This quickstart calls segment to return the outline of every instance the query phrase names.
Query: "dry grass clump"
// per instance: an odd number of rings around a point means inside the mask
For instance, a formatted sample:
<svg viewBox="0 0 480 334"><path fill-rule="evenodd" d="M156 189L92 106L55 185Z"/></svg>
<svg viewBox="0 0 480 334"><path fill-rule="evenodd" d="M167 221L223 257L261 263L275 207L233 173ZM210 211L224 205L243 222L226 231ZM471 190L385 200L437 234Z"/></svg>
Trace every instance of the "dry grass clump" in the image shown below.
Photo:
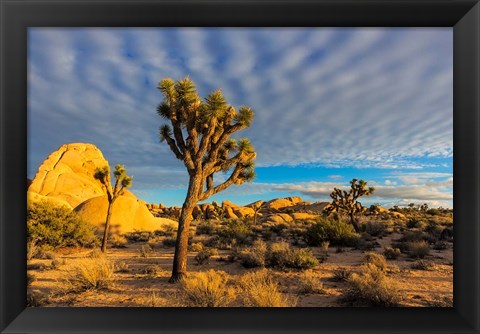
<svg viewBox="0 0 480 334"><path fill-rule="evenodd" d="M235 291L233 287L228 286L229 277L225 272L221 271L210 270L206 272L200 272L192 274L182 279L181 284L181 290L179 295L181 304L190 307L223 307L228 306L235 296Z"/></svg>
<svg viewBox="0 0 480 334"><path fill-rule="evenodd" d="M27 243L27 250L26 254L27 258L27 261L29 261L35 257L38 253L39 250L36 244L35 240L29 240Z"/></svg>
<svg viewBox="0 0 480 334"><path fill-rule="evenodd" d="M67 280L71 285L74 290L81 291L93 289L107 289L113 284L114 267L113 263L104 256L96 258L85 258L81 259L74 265L72 274Z"/></svg>
<svg viewBox="0 0 480 334"><path fill-rule="evenodd" d="M414 258L418 258L422 259L426 256L430 254L430 250L428 242L427 242L423 240L421 241L417 241L407 242L406 247L410 257Z"/></svg>
<svg viewBox="0 0 480 334"><path fill-rule="evenodd" d="M264 269L254 272L245 274L240 277L240 286L242 290L242 300L245 306L254 307L294 307L296 304L296 300L288 297L280 292L278 287L278 283L272 279L270 271L266 269Z"/></svg>
<svg viewBox="0 0 480 334"><path fill-rule="evenodd" d="M387 261L383 255L374 252L370 252L365 255L363 262L365 264L369 264L373 265L379 269L384 272L387 271L388 267Z"/></svg>
<svg viewBox="0 0 480 334"><path fill-rule="evenodd" d="M315 272L311 270L306 270L300 277L300 293L305 294L311 293L314 294L321 294L326 293L322 282L320 278Z"/></svg>
<svg viewBox="0 0 480 334"><path fill-rule="evenodd" d="M114 266L115 272L124 273L129 273L130 271L129 266L126 262L122 261L117 261Z"/></svg>
<svg viewBox="0 0 480 334"><path fill-rule="evenodd" d="M335 270L334 269L332 280L337 282L346 281L351 277L351 272L344 268L339 268Z"/></svg>
<svg viewBox="0 0 480 334"><path fill-rule="evenodd" d="M195 252L199 252L203 250L204 249L204 245L200 242L195 242L190 245L189 246L189 251Z"/></svg>
<svg viewBox="0 0 480 334"><path fill-rule="evenodd" d="M146 258L150 256L153 252L153 249L148 245L142 245L140 249L139 248L140 257Z"/></svg>
<svg viewBox="0 0 480 334"><path fill-rule="evenodd" d="M362 265L360 273L352 273L351 277L348 280L350 286L347 290L344 296L344 300L351 303L372 306L380 306L385 307L398 306L402 299L402 297L397 286L393 280L386 276L385 272L375 265L370 263Z"/></svg>

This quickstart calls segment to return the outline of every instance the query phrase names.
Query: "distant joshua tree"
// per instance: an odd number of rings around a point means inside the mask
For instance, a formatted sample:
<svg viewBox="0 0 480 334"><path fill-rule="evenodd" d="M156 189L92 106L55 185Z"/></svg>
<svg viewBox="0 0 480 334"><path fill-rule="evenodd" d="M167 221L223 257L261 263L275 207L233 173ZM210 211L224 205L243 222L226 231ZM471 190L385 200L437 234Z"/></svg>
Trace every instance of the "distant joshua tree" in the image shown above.
<svg viewBox="0 0 480 334"><path fill-rule="evenodd" d="M353 179L350 182L351 186L349 191L342 190L334 187L334 190L330 195L333 201L330 204L325 210L329 214L333 212L338 212L342 211L347 213L350 218L350 222L354 228L357 233L360 232L360 227L358 222L355 218L355 214L364 212L367 209L357 200L362 196L369 196L374 192L375 188L373 187L367 187L367 182L361 180Z"/></svg>
<svg viewBox="0 0 480 334"><path fill-rule="evenodd" d="M254 161L256 154L253 147L248 139L235 140L229 137L236 132L249 127L254 117L253 110L245 106L240 107L238 111L226 102L221 90L213 91L203 101L199 96L192 80L187 76L183 80L175 81L169 78L164 79L159 83L158 88L163 95L164 99L157 109L157 113L172 124L160 126L160 134L161 142L165 141L177 159L181 160L187 169L189 180L187 195L180 214L172 273L169 283L177 282L187 274L187 252L190 222L192 218L192 212L198 201L202 201L234 184L239 185L254 178ZM214 185L214 173L231 171L230 175L224 182Z"/></svg>
<svg viewBox="0 0 480 334"><path fill-rule="evenodd" d="M112 189L110 174L110 169L107 165L102 168L97 168L94 175L94 178L100 181L105 188L107 193L108 203L108 207L105 225L105 228L101 246L101 250L104 254L106 251L111 217L113 205L117 198L124 193L125 188L131 186L132 182L132 178L126 174L126 170L124 166L116 165L115 168L114 175L116 180L114 185Z"/></svg>

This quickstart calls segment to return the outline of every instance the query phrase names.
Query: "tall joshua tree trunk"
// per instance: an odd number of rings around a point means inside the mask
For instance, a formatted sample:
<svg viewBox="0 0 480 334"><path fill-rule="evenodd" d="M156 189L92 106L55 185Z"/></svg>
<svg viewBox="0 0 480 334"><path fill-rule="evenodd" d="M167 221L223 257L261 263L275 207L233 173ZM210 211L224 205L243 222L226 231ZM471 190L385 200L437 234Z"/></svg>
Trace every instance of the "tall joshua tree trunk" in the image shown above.
<svg viewBox="0 0 480 334"><path fill-rule="evenodd" d="M350 222L353 226L354 229L356 233L359 233L360 231L360 227L358 221L355 219L354 214L353 212L350 212Z"/></svg>
<svg viewBox="0 0 480 334"><path fill-rule="evenodd" d="M112 213L112 209L114 201L110 202L109 200L109 203L107 213L105 226L104 233L102 241L101 250L104 254L105 253L107 248L107 244L110 226L111 215Z"/></svg>
<svg viewBox="0 0 480 334"><path fill-rule="evenodd" d="M180 214L179 221L176 243L175 247L176 251L174 257L172 275L168 282L173 283L179 281L186 275L187 269L187 256L189 232L190 225L192 218L192 213L194 208L198 201L197 195L201 186L201 177L195 175L190 177L187 195Z"/></svg>

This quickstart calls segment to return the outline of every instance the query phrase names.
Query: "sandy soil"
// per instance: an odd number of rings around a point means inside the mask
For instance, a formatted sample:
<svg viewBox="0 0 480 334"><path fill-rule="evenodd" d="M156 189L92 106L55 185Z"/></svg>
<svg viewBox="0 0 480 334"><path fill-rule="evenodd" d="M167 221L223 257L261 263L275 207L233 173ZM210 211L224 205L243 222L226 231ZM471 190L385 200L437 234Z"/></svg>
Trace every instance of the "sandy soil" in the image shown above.
<svg viewBox="0 0 480 334"><path fill-rule="evenodd" d="M179 284L168 284L173 256L174 248L156 248L146 257L142 257L140 250L145 242L128 243L126 248L108 249L108 258L125 270L115 272L113 285L106 290L94 290L78 293L65 293L64 281L70 274L75 263L87 255L92 250L66 249L55 252L55 260L58 265L55 269L50 268L52 260L31 260L28 265L28 273L33 275L35 279L31 286L31 290L37 290L44 299L42 306L50 307L65 306L85 307L86 306L131 307L176 306ZM453 301L453 247L450 242L447 249L439 251L433 249L427 259L435 264L434 270L415 270L410 268L414 261L403 254L396 260L387 260L391 268L388 275L396 281L405 297L400 306L413 307L422 307L431 306L442 300ZM297 307L344 307L341 297L346 288L347 282L333 280L334 272L341 268L357 272L365 255L363 251L346 248L344 252L337 253L335 247L330 247L327 259L312 270L322 279L326 292L322 294L300 294L298 284L301 272L272 270L272 274L279 283L282 292L298 298ZM220 250L218 255L212 257L208 264L196 265L194 260L195 252L189 252L189 271L194 272L212 269L225 271L232 276L233 280L239 275L255 269L245 269L239 263L220 260L230 254L230 250ZM373 251L381 253L384 247L390 246L392 240L399 238L400 234L395 233L376 240L381 246ZM155 275L145 274L145 268L156 264L164 270ZM319 258L323 251L315 246L312 252Z"/></svg>

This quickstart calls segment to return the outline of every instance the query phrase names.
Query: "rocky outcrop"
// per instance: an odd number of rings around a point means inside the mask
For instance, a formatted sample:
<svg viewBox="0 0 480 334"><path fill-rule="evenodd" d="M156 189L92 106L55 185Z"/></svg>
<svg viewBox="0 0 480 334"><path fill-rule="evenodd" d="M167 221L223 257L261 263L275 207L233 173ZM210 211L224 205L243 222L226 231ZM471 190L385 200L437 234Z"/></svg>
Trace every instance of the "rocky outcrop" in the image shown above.
<svg viewBox="0 0 480 334"><path fill-rule="evenodd" d="M77 212L82 219L95 225L103 228L107 214L108 202L105 190L100 182L94 178L96 168L108 166L108 162L104 157L102 153L95 145L86 143L73 143L63 145L49 156L41 165L27 192L27 202L46 200L55 204L67 206ZM112 212L112 231L116 230L123 233L136 230L146 230L151 231L159 228L164 223L174 221L155 218L149 211L145 203L137 198L133 193L127 191L115 201Z"/></svg>
<svg viewBox="0 0 480 334"><path fill-rule="evenodd" d="M29 195L28 199L33 200L46 197L55 201L64 203L71 208L74 208L81 203L90 198L105 195L105 192L100 182L93 177L96 168L108 165L108 161L104 158L102 153L95 145L84 143L63 144L59 149L52 153L40 166L36 175L28 189L29 193L36 194L42 196Z"/></svg>
<svg viewBox="0 0 480 334"><path fill-rule="evenodd" d="M137 231L152 231L157 230L168 221L170 223L175 223L174 221L164 218L156 218L150 213L145 204L141 201L137 200L133 194L129 193L121 196L114 202L111 219L111 228L112 232L116 232L123 233ZM82 203L74 209L81 219L88 221L98 227L103 229L108 207L108 200L106 195L92 198Z"/></svg>
<svg viewBox="0 0 480 334"><path fill-rule="evenodd" d="M272 200L268 202L267 201L266 208L267 208L271 210L279 210L283 208L290 207L295 205L298 203L303 202L302 198L300 197L289 197L285 198L280 198Z"/></svg>

